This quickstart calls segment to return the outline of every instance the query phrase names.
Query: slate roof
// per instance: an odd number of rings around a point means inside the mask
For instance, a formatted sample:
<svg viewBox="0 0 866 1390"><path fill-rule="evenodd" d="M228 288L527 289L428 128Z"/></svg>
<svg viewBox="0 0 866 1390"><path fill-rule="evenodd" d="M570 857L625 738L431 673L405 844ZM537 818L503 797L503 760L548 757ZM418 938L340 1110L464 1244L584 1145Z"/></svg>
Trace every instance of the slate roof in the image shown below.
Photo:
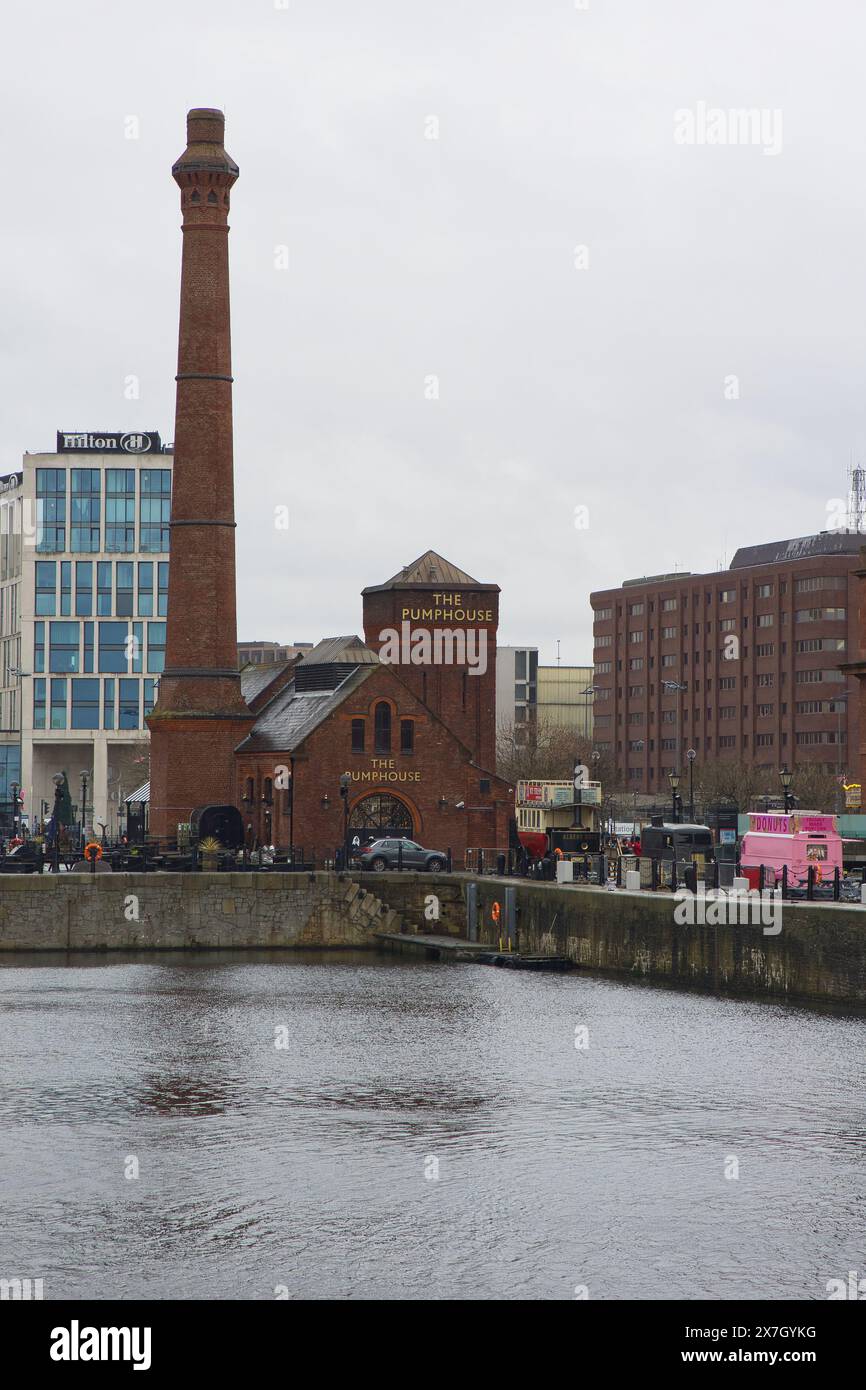
<svg viewBox="0 0 866 1390"><path fill-rule="evenodd" d="M835 530L804 537L743 547L737 550L731 563L730 569L738 569L753 566L805 560L812 557L858 554L865 538L857 532Z"/></svg>
<svg viewBox="0 0 866 1390"><path fill-rule="evenodd" d="M241 692L244 700L249 706L266 689L269 684L293 662L259 664L249 663L241 669Z"/></svg>
<svg viewBox="0 0 866 1390"><path fill-rule="evenodd" d="M363 639L356 635L329 638L322 640L309 652L299 660L299 664L305 666L336 663L345 664L379 664L379 657L374 649L366 645Z"/></svg>
<svg viewBox="0 0 866 1390"><path fill-rule="evenodd" d="M477 590L499 591L499 585L481 583L434 551L430 549L383 584L364 588L363 594L408 587L423 589L436 589L443 585L468 587Z"/></svg>
<svg viewBox="0 0 866 1390"><path fill-rule="evenodd" d="M296 691L294 681L289 684L265 707L250 733L238 746L238 752L292 752L352 693L372 674L375 668L372 664L362 664L354 668L334 690Z"/></svg>

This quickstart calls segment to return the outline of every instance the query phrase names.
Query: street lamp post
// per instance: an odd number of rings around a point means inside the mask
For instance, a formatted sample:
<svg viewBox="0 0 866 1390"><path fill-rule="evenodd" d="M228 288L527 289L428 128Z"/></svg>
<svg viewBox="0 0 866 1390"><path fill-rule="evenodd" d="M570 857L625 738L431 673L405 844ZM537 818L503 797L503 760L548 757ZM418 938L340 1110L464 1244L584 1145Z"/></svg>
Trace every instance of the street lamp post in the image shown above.
<svg viewBox="0 0 866 1390"><path fill-rule="evenodd" d="M838 787L837 794L837 810L842 800L841 784L843 779L842 768L841 735L841 720L843 705L847 712L847 703L850 697L850 692L846 692L833 697L833 703L836 707L835 711L837 718L837 783Z"/></svg>
<svg viewBox="0 0 866 1390"><path fill-rule="evenodd" d="M344 772L340 778L340 795L343 801L343 869L347 871L349 866L348 849L349 794L352 780L350 772Z"/></svg>
<svg viewBox="0 0 866 1390"><path fill-rule="evenodd" d="M784 764L779 774L783 788L784 798L784 813L788 815L790 804L790 789L793 778L792 772L788 770L787 765Z"/></svg>
<svg viewBox="0 0 866 1390"><path fill-rule="evenodd" d="M678 772L673 772L669 774L669 779L672 795L672 818L675 824L678 820L677 801L677 794L680 781L680 777Z"/></svg>
<svg viewBox="0 0 866 1390"><path fill-rule="evenodd" d="M663 689L669 692L678 692L676 712L675 740L676 750L676 772L679 774L681 764L680 733L682 721L682 694L688 688L686 683L673 680L667 680L662 682Z"/></svg>
<svg viewBox="0 0 866 1390"><path fill-rule="evenodd" d="M693 824L695 820L693 774L694 762L697 755L695 749L689 748L686 753L689 767L689 785L690 807L690 819Z"/></svg>
<svg viewBox="0 0 866 1390"><path fill-rule="evenodd" d="M85 834L87 803L88 775L87 771L82 770L80 774L80 780L82 792L81 821L81 828L82 846L85 841Z"/></svg>

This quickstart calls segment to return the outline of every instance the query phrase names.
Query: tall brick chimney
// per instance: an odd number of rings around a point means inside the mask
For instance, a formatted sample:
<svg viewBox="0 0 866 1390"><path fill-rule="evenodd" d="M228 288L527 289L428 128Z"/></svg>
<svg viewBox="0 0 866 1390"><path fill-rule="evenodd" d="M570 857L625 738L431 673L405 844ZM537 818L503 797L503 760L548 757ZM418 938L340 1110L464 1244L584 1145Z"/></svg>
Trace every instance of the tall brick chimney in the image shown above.
<svg viewBox="0 0 866 1390"><path fill-rule="evenodd" d="M224 148L224 114L218 110L196 108L187 113L187 147L171 170L181 192L183 242L165 671L159 683L158 703L147 720L151 732L150 831L155 836L173 836L195 806L236 803L233 750L255 722L241 695L237 656L230 318L227 220L231 189L240 171Z"/></svg>

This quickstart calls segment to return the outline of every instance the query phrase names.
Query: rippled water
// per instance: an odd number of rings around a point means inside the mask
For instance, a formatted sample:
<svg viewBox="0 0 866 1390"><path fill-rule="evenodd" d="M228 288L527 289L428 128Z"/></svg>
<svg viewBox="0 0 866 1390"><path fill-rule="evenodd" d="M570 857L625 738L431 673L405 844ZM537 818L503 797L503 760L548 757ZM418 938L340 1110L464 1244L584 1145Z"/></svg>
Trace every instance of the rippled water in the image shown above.
<svg viewBox="0 0 866 1390"><path fill-rule="evenodd" d="M826 1281L866 1267L866 1102L862 1085L866 1021L755 1003L734 1002L571 975L546 976L355 955L211 955L67 964L27 958L0 970L0 1277L45 1278L45 1297L272 1298L280 1285L293 1297L570 1298L579 1284L594 1298L824 1298ZM575 1027L588 1027L588 1048L575 1048ZM130 1156L138 1159L138 1179L123 1175ZM739 1163L739 1179L724 1177L731 1158ZM279 1026L289 1045L274 1046Z"/></svg>

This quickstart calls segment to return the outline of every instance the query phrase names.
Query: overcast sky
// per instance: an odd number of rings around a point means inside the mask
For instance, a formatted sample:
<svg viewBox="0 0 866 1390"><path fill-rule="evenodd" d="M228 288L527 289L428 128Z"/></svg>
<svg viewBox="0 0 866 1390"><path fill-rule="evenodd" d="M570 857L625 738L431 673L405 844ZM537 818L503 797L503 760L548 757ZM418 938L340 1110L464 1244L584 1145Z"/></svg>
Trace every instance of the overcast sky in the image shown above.
<svg viewBox="0 0 866 1390"><path fill-rule="evenodd" d="M851 459L866 461L864 188L866 12L857 0L731 0L723 5L684 0L467 0L285 0L147 0L46 0L6 11L0 109L3 151L0 469L15 469L24 451L53 450L56 429L173 431L180 254L179 195L169 169L185 145L185 111L200 104L227 111L226 147L241 167L230 214L240 637L308 640L361 629L360 593L430 547L502 592L500 641L539 645L543 662L591 660L590 592L644 573L715 570L741 545L824 529L829 500L844 493ZM683 144L684 112L710 108L764 110L770 140ZM124 398L127 377L140 379L140 400ZM289 506L289 529L274 526L278 506Z"/></svg>

